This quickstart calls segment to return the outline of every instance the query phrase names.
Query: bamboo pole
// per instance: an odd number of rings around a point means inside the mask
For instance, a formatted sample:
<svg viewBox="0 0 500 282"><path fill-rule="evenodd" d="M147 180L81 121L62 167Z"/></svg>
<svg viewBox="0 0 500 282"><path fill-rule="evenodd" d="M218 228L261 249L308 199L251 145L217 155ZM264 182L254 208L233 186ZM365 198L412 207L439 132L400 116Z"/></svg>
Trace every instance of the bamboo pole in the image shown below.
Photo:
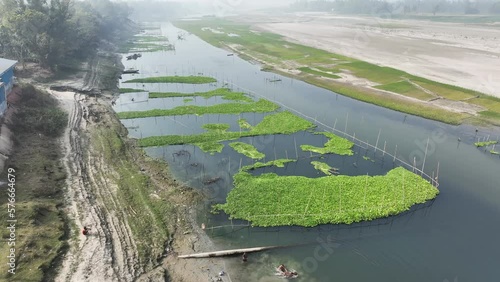
<svg viewBox="0 0 500 282"><path fill-rule="evenodd" d="M376 143L374 152L376 152L378 147L378 144L381 133L381 129L379 129L379 131Z"/></svg>
<svg viewBox="0 0 500 282"><path fill-rule="evenodd" d="M349 115L347 112L346 116L346 120L344 134L347 134L347 128Z"/></svg>
<svg viewBox="0 0 500 282"><path fill-rule="evenodd" d="M439 172L440 164L438 160L437 168L436 177L435 182L436 180L436 186L440 185L439 184Z"/></svg>
<svg viewBox="0 0 500 282"><path fill-rule="evenodd" d="M422 177L423 173L425 165L427 153L429 143L430 139L431 138L428 138L425 152L424 157L423 163L422 166L421 175Z"/></svg>
<svg viewBox="0 0 500 282"><path fill-rule="evenodd" d="M294 138L294 142L296 154L296 159L298 159L298 155L297 144L295 136Z"/></svg>
<svg viewBox="0 0 500 282"><path fill-rule="evenodd" d="M396 144L395 151L393 161L394 162L395 162L397 153L397 149L398 147Z"/></svg>
<svg viewBox="0 0 500 282"><path fill-rule="evenodd" d="M186 259L191 258L201 258L220 257L240 254L247 253L258 252L272 249L286 247L284 246L268 246L266 247L259 247L249 248L237 249L218 251L200 253L185 255L178 256L178 258Z"/></svg>

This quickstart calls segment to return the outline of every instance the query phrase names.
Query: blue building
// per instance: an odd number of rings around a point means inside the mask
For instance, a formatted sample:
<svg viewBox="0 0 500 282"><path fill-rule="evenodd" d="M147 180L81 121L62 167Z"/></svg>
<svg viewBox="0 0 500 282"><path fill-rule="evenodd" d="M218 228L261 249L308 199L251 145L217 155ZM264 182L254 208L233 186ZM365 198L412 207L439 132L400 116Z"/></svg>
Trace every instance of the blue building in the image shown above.
<svg viewBox="0 0 500 282"><path fill-rule="evenodd" d="M12 90L14 82L14 68L17 62L16 61L0 58L0 116L2 116L7 108L7 98Z"/></svg>

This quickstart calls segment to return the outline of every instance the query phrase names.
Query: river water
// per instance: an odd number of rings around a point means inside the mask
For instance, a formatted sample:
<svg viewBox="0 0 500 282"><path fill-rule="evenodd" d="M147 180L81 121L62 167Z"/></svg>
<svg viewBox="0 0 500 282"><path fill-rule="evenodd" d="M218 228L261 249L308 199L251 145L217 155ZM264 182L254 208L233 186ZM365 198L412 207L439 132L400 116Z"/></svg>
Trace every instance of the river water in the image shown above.
<svg viewBox="0 0 500 282"><path fill-rule="evenodd" d="M235 90L243 90L279 103L310 117L320 123L343 130L374 145L378 142L378 148L386 147L386 151L409 163L415 162L428 174L436 173L439 165L440 195L433 201L413 207L410 211L394 217L349 225L329 225L312 228L289 227L253 228L243 221L229 221L226 214L212 215L208 211L212 204L224 202L226 195L232 188L232 177L240 167L254 162L226 145L221 154L206 154L193 145L146 148L149 155L167 160L176 179L207 193L207 200L198 208L199 222L207 224L207 233L220 249L275 245L300 245L251 255L247 263L242 263L238 257L225 259L231 281L278 281L273 268L282 263L298 271L300 276L296 281L500 281L500 266L500 157L489 154L489 150L476 148L473 143L479 138L499 139L500 130L465 126L452 126L408 115L354 100L302 82L270 73L260 71L260 67L212 46L193 35L189 35L183 40L176 39L180 30L165 22L160 30L176 47L176 51L145 53L136 61L123 61L125 67L139 69L141 74L123 76L123 81L131 78L168 75L205 75L217 78L219 83L203 85L169 84L122 84L120 86L162 92L182 92L186 93L211 90L228 83ZM320 160L340 169L341 175L377 175L385 173L394 167L393 161L382 153L356 146L355 155L350 157L330 156L321 159L296 149L299 144L322 146L327 138L307 132L300 132L292 135L262 136L238 140L253 144L258 150L266 154L266 160L289 157L299 159L283 168L267 168L258 170L254 173L273 172L284 175L322 176L309 164L314 160ZM217 115L164 117L123 120L131 137L140 138L158 135L201 133L203 123L230 123L232 132L239 130L238 119L245 118L250 124L257 124L266 114L243 113L239 115ZM199 97L188 100L177 98L149 100L144 93L122 94L115 107L115 111L144 110L158 108L171 108L181 105L211 105L223 102L220 97L206 99ZM319 125L317 131L325 130L324 126ZM426 161L422 162L427 148Z"/></svg>

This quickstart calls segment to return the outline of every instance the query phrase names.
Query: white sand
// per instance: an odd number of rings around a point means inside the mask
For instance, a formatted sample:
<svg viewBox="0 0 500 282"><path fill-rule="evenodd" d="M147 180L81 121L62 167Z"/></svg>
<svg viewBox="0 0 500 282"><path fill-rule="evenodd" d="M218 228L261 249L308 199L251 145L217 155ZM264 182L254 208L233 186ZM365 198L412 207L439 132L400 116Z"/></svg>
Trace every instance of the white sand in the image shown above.
<svg viewBox="0 0 500 282"><path fill-rule="evenodd" d="M280 16L276 16L271 19L267 18L252 17L247 20L259 23L255 27L286 36L289 40L377 64L395 68L436 81L459 86L479 91L495 96L500 97L500 29L492 25L479 25L401 20L389 20L374 18L368 18L337 16L324 13L310 13Z"/></svg>

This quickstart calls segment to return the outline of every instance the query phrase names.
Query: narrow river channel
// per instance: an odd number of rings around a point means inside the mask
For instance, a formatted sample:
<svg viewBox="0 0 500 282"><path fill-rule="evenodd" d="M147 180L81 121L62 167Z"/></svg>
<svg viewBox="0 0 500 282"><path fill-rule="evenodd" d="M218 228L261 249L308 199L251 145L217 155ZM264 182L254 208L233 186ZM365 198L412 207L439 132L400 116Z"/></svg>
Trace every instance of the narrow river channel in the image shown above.
<svg viewBox="0 0 500 282"><path fill-rule="evenodd" d="M300 277L295 281L331 281L414 282L427 281L500 281L500 158L474 146L475 139L489 136L493 141L500 137L499 129L476 128L471 126L452 126L408 115L351 99L299 81L260 70L260 66L243 60L236 56L228 56L228 52L214 47L193 35L189 35L183 40L178 40L179 29L167 22L161 25L161 33L175 45L175 51L145 53L137 60L123 61L125 67L138 69L140 74L123 76L124 80L132 78L168 75L204 75L218 78L218 83L210 85L162 84L122 84L121 87L139 88L159 92L194 92L214 89L227 83L235 89L255 93L256 97L263 97L280 103L317 121L318 130L325 130L319 123L343 130L375 145L378 139L378 147L392 153L397 150L397 156L411 164L416 157L418 167L424 166L421 160L427 150L424 172L428 174L436 173L439 164L440 195L433 201L415 206L410 211L394 217L349 225L330 225L311 228L288 227L272 228L252 228L242 221L230 221L225 214L213 215L208 212L213 203L223 203L232 186L232 176L240 167L254 162L226 145L222 153L210 155L191 145L145 148L149 155L167 160L176 178L195 188L204 190L210 198L199 208L198 217L208 228L207 233L220 249L275 245L309 244L250 255L248 263L242 263L239 257L225 259L231 281L280 281L274 274L274 268L281 263L298 271ZM323 145L327 138L306 132L296 134L243 138L239 141L251 143L260 151L266 153L266 160L289 157L298 157L298 161L283 168L258 169L255 173L274 172L284 175L322 176L310 165L310 160L320 160L305 152L296 151L296 144ZM203 123L229 123L232 131L237 131L240 116L255 125L265 114L244 113L239 115L217 115L164 117L123 120L131 137L138 138L161 135L201 133ZM339 169L342 175L382 175L394 167L392 160L381 153L355 146L355 155L349 157L327 156L322 160ZM158 108L172 108L183 104L212 105L222 102L220 97L206 99L197 97L190 101L179 98L170 98L151 100L145 94L122 94L115 107L115 111L144 110ZM215 178L217 182L206 186L206 180Z"/></svg>

